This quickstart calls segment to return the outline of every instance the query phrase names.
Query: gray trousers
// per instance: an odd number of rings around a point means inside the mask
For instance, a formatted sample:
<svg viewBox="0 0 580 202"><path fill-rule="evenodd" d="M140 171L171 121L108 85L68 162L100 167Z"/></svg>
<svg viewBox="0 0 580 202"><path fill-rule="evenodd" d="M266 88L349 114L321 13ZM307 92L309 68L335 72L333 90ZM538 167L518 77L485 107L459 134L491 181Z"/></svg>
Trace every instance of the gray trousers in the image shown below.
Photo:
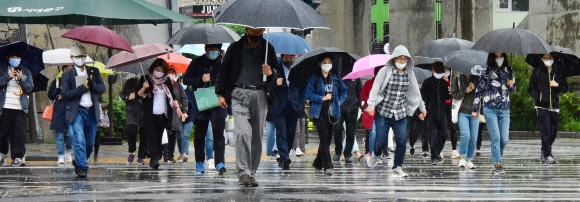
<svg viewBox="0 0 580 202"><path fill-rule="evenodd" d="M262 90L251 90L239 88L235 88L232 94L232 108L236 139L235 147L236 155L236 166L238 176L247 175L254 176L259 166L262 153L262 143L263 129L267 112L267 105L266 92Z"/></svg>
<svg viewBox="0 0 580 202"><path fill-rule="evenodd" d="M302 152L305 152L305 142L306 122L306 118L298 118L296 133L293 145L293 148L300 148Z"/></svg>

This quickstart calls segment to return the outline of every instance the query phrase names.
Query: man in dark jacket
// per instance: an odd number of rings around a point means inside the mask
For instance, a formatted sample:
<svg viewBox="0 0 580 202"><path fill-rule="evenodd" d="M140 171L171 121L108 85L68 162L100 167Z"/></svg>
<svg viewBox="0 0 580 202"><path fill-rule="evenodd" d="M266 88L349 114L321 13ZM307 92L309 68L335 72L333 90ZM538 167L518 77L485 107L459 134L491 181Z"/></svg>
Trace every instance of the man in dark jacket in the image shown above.
<svg viewBox="0 0 580 202"><path fill-rule="evenodd" d="M334 161L338 161L342 155L344 155L346 163L352 163L352 150L354 143L355 139L356 125L357 122L359 109L361 108L361 99L360 97L362 89L362 84L359 78L355 80L345 80L344 83L348 87L347 96L345 102L341 104L341 116L338 122L334 126L335 154L333 158ZM344 130L343 123L345 123L346 127L346 144L343 153L343 143L342 139Z"/></svg>
<svg viewBox="0 0 580 202"><path fill-rule="evenodd" d="M552 154L551 148L557 135L559 120L559 95L568 91L568 83L565 77L558 73L558 68L553 65L554 59L551 54L546 54L542 56L543 67L539 66L539 67L534 66L534 69L530 78L528 92L535 102L535 110L536 108L541 137L542 146L541 149L542 153L540 159L542 163L555 164L556 162Z"/></svg>
<svg viewBox="0 0 580 202"><path fill-rule="evenodd" d="M269 85L265 85L276 77L276 69L279 69L276 54L273 46L266 42L263 38L264 29L254 29L248 27L244 36L238 41L231 44L226 52L226 56L221 64L216 83L215 91L218 96L219 105L223 108L227 108L231 103L233 113L236 138L236 157L237 173L239 177L239 184L249 186L258 186L255 175L259 165L262 152L262 143L263 129L268 104L274 104L275 99ZM264 83L263 74L267 79ZM265 57L266 52L268 46L267 58Z"/></svg>
<svg viewBox="0 0 580 202"><path fill-rule="evenodd" d="M60 75L55 78L49 87L48 91L48 95L49 99L53 100L53 115L52 120L50 125L50 129L55 131L56 147L58 158L58 164L70 163L72 160L71 156L73 144L73 132L70 124L66 123L66 108L67 102L63 98L61 94L60 80L61 80L63 74L72 68L71 64L62 67L62 71ZM65 134L66 136L66 143L65 140Z"/></svg>
<svg viewBox="0 0 580 202"><path fill-rule="evenodd" d="M442 78L444 74L444 67L442 62L435 62L432 67L433 76L428 78L423 82L421 90L421 96L425 104L429 116L427 116L427 133L429 133L430 141L430 146L432 165L438 165L442 159L439 155L443 148L448 135L447 130L447 113L445 113L445 101L452 98L448 90L448 83L444 80Z"/></svg>
<svg viewBox="0 0 580 202"><path fill-rule="evenodd" d="M135 153L137 150L136 144L137 140L137 136L139 133L139 139L138 164L142 165L146 162L144 160L146 157L147 151L146 147L147 143L146 139L147 139L143 128L140 123L142 114L141 100L143 98L137 95L140 86L139 79L136 74L135 77L128 79L121 90L120 97L126 104L126 132L128 144L128 149L129 155L127 159L127 163L131 163L134 161Z"/></svg>

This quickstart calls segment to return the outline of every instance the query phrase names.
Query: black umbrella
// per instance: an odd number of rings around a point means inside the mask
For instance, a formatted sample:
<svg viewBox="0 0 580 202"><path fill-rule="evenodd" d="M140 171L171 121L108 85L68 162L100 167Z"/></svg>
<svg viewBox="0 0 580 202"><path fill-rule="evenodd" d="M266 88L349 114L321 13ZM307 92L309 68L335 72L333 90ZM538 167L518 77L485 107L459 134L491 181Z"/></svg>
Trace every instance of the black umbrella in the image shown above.
<svg viewBox="0 0 580 202"><path fill-rule="evenodd" d="M422 47L416 55L417 57L429 59L424 62L420 61L416 63L432 63L435 61L442 61L443 57L447 54L454 51L465 49L471 49L475 43L466 40L455 38L442 38L444 39L439 39L431 41Z"/></svg>
<svg viewBox="0 0 580 202"><path fill-rule="evenodd" d="M413 68L413 71L416 78L417 82L422 82L426 79L432 76L432 72L428 70L420 68Z"/></svg>
<svg viewBox="0 0 580 202"><path fill-rule="evenodd" d="M566 77L576 76L580 75L580 58L574 51L570 49L557 46L551 46L554 51L550 53L552 53L554 60L555 71L560 71L560 73ZM526 63L535 68L546 67L541 59L544 54L528 54L526 58Z"/></svg>
<svg viewBox="0 0 580 202"><path fill-rule="evenodd" d="M307 84L308 80L312 74L317 71L321 71L319 62L318 61L320 55L325 54L331 57L333 67L331 70L331 72L336 74L341 77L345 76L352 71L353 66L356 61L351 55L344 51L340 49L336 48L318 48L312 50L308 52L304 55L296 59L289 73L288 80L300 88L304 88Z"/></svg>
<svg viewBox="0 0 580 202"><path fill-rule="evenodd" d="M47 91L48 86L48 82L49 80L46 76L41 73L33 77L33 82L34 86L32 92L30 93L41 91Z"/></svg>
<svg viewBox="0 0 580 202"><path fill-rule="evenodd" d="M522 55L531 54L546 54L552 51L550 45L540 36L530 31L516 28L507 28L505 29L498 29L487 33L480 38L473 47L472 49L485 51L491 53L501 52L504 53L509 53Z"/></svg>
<svg viewBox="0 0 580 202"><path fill-rule="evenodd" d="M239 40L240 36L236 32L229 28L221 25L209 24L202 23L204 24L197 24L193 26L189 27L182 28L177 32L168 40L166 44L177 44L181 45L190 44L214 44L231 43Z"/></svg>
<svg viewBox="0 0 580 202"><path fill-rule="evenodd" d="M455 51L448 54L444 56L443 61L444 65L452 69L454 69L464 74L468 74L480 76L481 72L486 65L488 54L482 51L474 50L458 50L460 51Z"/></svg>
<svg viewBox="0 0 580 202"><path fill-rule="evenodd" d="M26 67L30 72L33 77L35 76L45 68L43 61L43 50L33 46L21 41L17 41L6 45L0 46L0 54L1 60L7 64L8 62L5 56L7 51L9 47L19 47L22 52L21 65Z"/></svg>

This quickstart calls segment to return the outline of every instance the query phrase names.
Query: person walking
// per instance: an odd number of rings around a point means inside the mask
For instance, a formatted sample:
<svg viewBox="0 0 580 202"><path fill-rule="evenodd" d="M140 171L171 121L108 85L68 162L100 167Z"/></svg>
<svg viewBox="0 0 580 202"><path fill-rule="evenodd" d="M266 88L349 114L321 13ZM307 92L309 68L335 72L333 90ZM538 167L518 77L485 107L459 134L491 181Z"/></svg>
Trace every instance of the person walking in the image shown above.
<svg viewBox="0 0 580 202"><path fill-rule="evenodd" d="M303 156L306 151L305 146L305 133L308 131L306 123L307 116L306 112L303 110L299 112L298 113L298 120L296 130L296 135L293 142L293 150L291 151L295 156L299 157Z"/></svg>
<svg viewBox="0 0 580 202"><path fill-rule="evenodd" d="M421 96L425 104L427 111L431 115L427 117L427 127L426 132L429 133L431 157L431 165L437 165L443 160L440 154L444 148L445 142L448 136L447 129L447 124L446 101L452 97L449 93L448 83L442 78L444 74L444 68L443 63L438 61L438 62L433 63L432 70L433 76L426 79L423 83L421 90Z"/></svg>
<svg viewBox="0 0 580 202"><path fill-rule="evenodd" d="M171 127L167 129L168 140L168 144L164 145L164 162L169 163L175 163L174 155L176 144L177 136L181 134L182 128L182 124L187 115L186 113L178 113L174 108ZM171 81L173 90L175 97L173 98L179 102L179 107L181 112L188 112L188 102L187 97L181 83L177 82L177 74L175 69L170 68L167 75Z"/></svg>
<svg viewBox="0 0 580 202"><path fill-rule="evenodd" d="M451 158L458 158L459 154L457 150L457 146L458 140L456 135L457 131L454 124L451 119L452 103L452 99L449 99L445 101L445 111L447 119L447 129L449 132L449 137L451 142L452 150ZM448 92L451 92L451 81L453 81L449 78L451 74L451 70L449 67L445 66L445 70L444 74L442 78L447 82L448 86ZM441 157L443 158L443 153L440 153Z"/></svg>
<svg viewBox="0 0 580 202"><path fill-rule="evenodd" d="M21 65L22 54L22 49L12 46L7 49L5 56L6 59L1 61L0 68L0 99L0 166L4 165L6 160L10 144L12 166L24 166L26 153L25 138L25 128L27 120L27 115L29 108L29 102L27 94L31 93L34 87L32 75L25 65Z"/></svg>
<svg viewBox="0 0 580 202"><path fill-rule="evenodd" d="M541 135L541 145L542 143L540 161L543 163L553 164L557 163L552 153L552 146L556 138L558 132L559 118L559 95L560 95L568 91L568 83L566 78L559 73L559 66L554 66L554 57L550 54L544 54L541 59L544 66L534 67L530 78L528 90L529 95L534 99L537 113L539 128Z"/></svg>
<svg viewBox="0 0 580 202"><path fill-rule="evenodd" d="M70 124L66 123L66 108L67 102L63 98L61 94L61 82L62 74L73 68L71 65L62 66L61 74L54 79L49 87L48 92L48 96L53 102L53 113L52 120L50 126L50 130L55 130L56 147L58 159L57 164L61 165L67 163L71 163L72 159L71 155L73 146L73 131Z"/></svg>
<svg viewBox="0 0 580 202"><path fill-rule="evenodd" d="M369 119L363 119L363 125L367 129L365 141L365 160L367 160L374 151L376 136L376 125L374 121L376 114L372 115L367 114L369 113L364 110L362 116L369 116ZM374 77L365 82L362 88L361 93L361 101L364 102L362 109L365 109L368 107L368 101L372 87L376 77ZM386 144L384 149L383 147L383 154L386 154L384 158L385 159L389 157L387 145ZM380 67L375 67L374 72L374 76L378 75L379 70L385 66L378 66Z"/></svg>
<svg viewBox="0 0 580 202"><path fill-rule="evenodd" d="M142 97L137 95L140 85L139 78L136 74L134 77L127 80L123 86L119 96L125 103L125 115L126 133L128 146L128 150L129 154L127 158L127 163L129 164L133 163L137 149L137 136L139 136L139 147L137 157L138 157L137 164L144 165L147 152L146 146L147 142L144 128L141 124L142 108Z"/></svg>
<svg viewBox="0 0 580 202"><path fill-rule="evenodd" d="M454 100L462 100L459 109L457 117L461 136L460 135L459 148L459 161L458 166L463 168L474 169L476 168L472 161L475 154L480 123L479 117L472 117L470 113L473 107L473 102L475 98L475 87L478 86L479 77L474 75L466 74L460 74L453 78L451 89L451 93Z"/></svg>
<svg viewBox="0 0 580 202"><path fill-rule="evenodd" d="M510 113L509 114L510 105L509 96L511 92L515 92L516 88L515 79L512 68L508 66L508 60L505 53L489 53L487 61L487 67L479 79L475 97L472 110L472 117L477 118L480 107L483 106L483 112L490 137L492 161L494 167L493 174L505 174L501 157L509 139L509 135Z"/></svg>
<svg viewBox="0 0 580 202"><path fill-rule="evenodd" d="M266 116L267 106L275 103L275 99L270 87L265 83L272 82L277 76L276 69L279 69L275 52L274 47L263 39L264 28L256 29L246 27L246 34L238 41L230 44L226 55L220 67L216 82L216 92L220 106L225 109L231 104L233 113L236 139L236 161L237 173L239 177L239 184L247 186L258 186L259 184L255 178L256 172L259 166L262 150L262 144L263 128ZM262 81L265 74L266 82ZM267 51L268 58L266 58L266 49ZM267 61L266 65L263 61Z"/></svg>
<svg viewBox="0 0 580 202"><path fill-rule="evenodd" d="M332 175L334 174L332 161L329 148L331 143L333 127L338 121L341 115L340 110L340 104L345 102L348 89L340 77L335 74L330 72L333 67L331 58L327 55L318 55L321 71L316 71L309 79L305 91L306 99L311 102L310 114L313 118L313 121L318 133L320 141L318 152L316 157L312 164L316 173L322 173L324 168L324 173L327 175Z"/></svg>
<svg viewBox="0 0 580 202"><path fill-rule="evenodd" d="M353 161L352 154L355 141L356 125L358 118L358 113L361 106L361 99L360 97L362 89L362 84L360 79L350 80L351 79L343 81L348 89L348 93L345 101L341 103L340 109L341 115L338 121L334 126L335 155L333 157L333 161L338 161L343 154L346 163L352 163ZM345 135L346 143L344 149L342 143L343 131L346 131ZM347 125L344 128L343 125Z"/></svg>
<svg viewBox="0 0 580 202"><path fill-rule="evenodd" d="M184 84L184 78L183 76L178 79L178 81L182 86L187 97L188 101L187 113L187 117L183 120L182 124L182 128L181 135L177 137L177 141L178 149L180 154L178 157L177 162L188 162L189 148L190 143L189 142L190 138L190 134L193 127L193 119L194 115L193 102L194 99L192 87Z"/></svg>
<svg viewBox="0 0 580 202"><path fill-rule="evenodd" d="M373 169L376 165L378 160L378 156L383 153L383 148L387 143L388 134L389 128L393 128L396 144L396 148L394 160L394 164L392 168L395 177L405 177L409 176L402 170L406 149L407 137L407 116L411 116L418 107L421 110L420 119L424 119L427 114L421 95L416 78L413 72L413 61L406 47L400 45L395 48L390 58L385 67L380 70L376 76L368 101L368 106L366 110L370 115L374 115L376 106L378 115L375 118L377 136L373 154L367 161L367 165Z"/></svg>
<svg viewBox="0 0 580 202"><path fill-rule="evenodd" d="M61 96L68 102L66 115L67 123L72 124L72 128L74 136L74 151L75 157L72 163L75 168L75 172L79 178L86 178L88 173L88 163L95 141L97 129L97 123L100 118L99 101L98 97L106 91L106 89L100 75L99 69L94 67L86 66L85 62L87 55L86 47L81 46L74 46L70 48L70 56L74 63L74 68L67 72L63 73L62 80L62 89ZM76 81L85 80L84 84Z"/></svg>

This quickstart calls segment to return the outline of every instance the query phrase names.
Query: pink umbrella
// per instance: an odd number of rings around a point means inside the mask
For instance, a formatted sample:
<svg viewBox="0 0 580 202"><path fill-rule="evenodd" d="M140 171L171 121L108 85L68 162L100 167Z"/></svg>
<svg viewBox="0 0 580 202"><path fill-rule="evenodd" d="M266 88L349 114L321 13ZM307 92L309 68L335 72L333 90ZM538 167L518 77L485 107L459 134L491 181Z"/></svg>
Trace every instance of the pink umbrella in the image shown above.
<svg viewBox="0 0 580 202"><path fill-rule="evenodd" d="M164 44L158 43L154 44L136 45L131 48L135 51L132 53L125 51L123 51L113 56L108 60L106 64L107 68L119 68L118 71L130 72L136 74L145 72L142 66L139 68L131 68L127 65L139 62L139 63L145 60L156 57L163 54L167 54L174 49ZM130 69L123 69L125 65Z"/></svg>
<svg viewBox="0 0 580 202"><path fill-rule="evenodd" d="M125 38L120 35L114 31L101 26L82 26L73 29L69 31L62 35L63 38L67 38L75 40L80 42L92 44L102 46L109 48L122 50L130 52L134 52L130 45Z"/></svg>
<svg viewBox="0 0 580 202"><path fill-rule="evenodd" d="M389 59L390 59L390 55L386 54L377 54L373 55L369 55L362 58L355 62L353 68L352 72L347 75L342 79L344 80L351 79L355 79L366 76L375 74L374 73L374 68L380 66L384 66Z"/></svg>

